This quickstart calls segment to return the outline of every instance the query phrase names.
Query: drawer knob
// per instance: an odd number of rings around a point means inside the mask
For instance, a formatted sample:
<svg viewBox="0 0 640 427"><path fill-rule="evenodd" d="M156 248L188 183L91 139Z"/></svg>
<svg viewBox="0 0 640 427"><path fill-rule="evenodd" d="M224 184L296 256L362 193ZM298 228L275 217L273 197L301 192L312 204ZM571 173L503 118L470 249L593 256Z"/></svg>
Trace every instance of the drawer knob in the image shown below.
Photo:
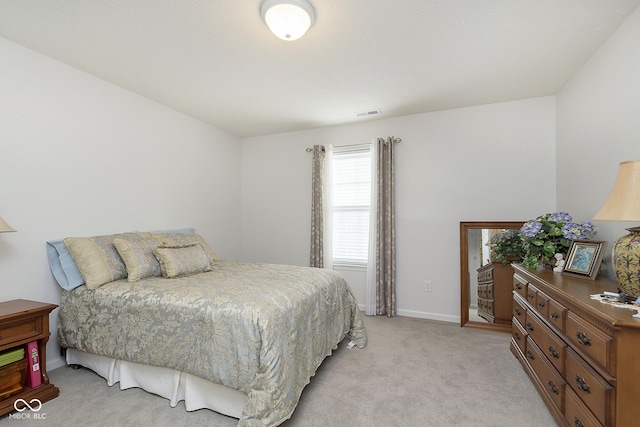
<svg viewBox="0 0 640 427"><path fill-rule="evenodd" d="M528 298L531 299L533 299L534 296L532 292L529 292L528 294Z"/></svg>
<svg viewBox="0 0 640 427"><path fill-rule="evenodd" d="M544 301L540 301L538 304L539 307L542 308L546 305L545 304Z"/></svg>
<svg viewBox="0 0 640 427"><path fill-rule="evenodd" d="M578 329L576 335L579 343L584 345L587 346L591 346L591 338L588 337L585 332L583 332L579 330Z"/></svg>
<svg viewBox="0 0 640 427"><path fill-rule="evenodd" d="M515 314L519 316L521 315L521 310L519 308L515 308Z"/></svg>
<svg viewBox="0 0 640 427"><path fill-rule="evenodd" d="M528 355L529 359L534 360L534 356L532 352L530 351L532 350L527 350L527 357Z"/></svg>
<svg viewBox="0 0 640 427"><path fill-rule="evenodd" d="M577 386L580 390L590 394L590 386L586 383L585 379L580 376L581 375L576 374L576 382Z"/></svg>
<svg viewBox="0 0 640 427"><path fill-rule="evenodd" d="M552 380L549 380L548 383L550 391L554 393L555 394L559 394L559 392L558 388L557 388Z"/></svg>
<svg viewBox="0 0 640 427"><path fill-rule="evenodd" d="M558 352L553 345L550 345L549 348L549 354L553 357L557 359L558 357L559 359L559 354Z"/></svg>
<svg viewBox="0 0 640 427"><path fill-rule="evenodd" d="M515 286L516 289L518 290L522 289L522 285L520 283L516 283Z"/></svg>
<svg viewBox="0 0 640 427"><path fill-rule="evenodd" d="M551 313L551 318L553 319L557 319L559 317L557 313L556 312L552 312L554 313Z"/></svg>
<svg viewBox="0 0 640 427"><path fill-rule="evenodd" d="M529 331L534 331L534 328L532 324L530 323L532 322L528 322L527 321L526 326Z"/></svg>
<svg viewBox="0 0 640 427"><path fill-rule="evenodd" d="M576 416L574 416L574 425L577 427L584 427L584 423Z"/></svg>
<svg viewBox="0 0 640 427"><path fill-rule="evenodd" d="M514 338L518 339L516 340L521 340L521 335L517 332L514 333Z"/></svg>

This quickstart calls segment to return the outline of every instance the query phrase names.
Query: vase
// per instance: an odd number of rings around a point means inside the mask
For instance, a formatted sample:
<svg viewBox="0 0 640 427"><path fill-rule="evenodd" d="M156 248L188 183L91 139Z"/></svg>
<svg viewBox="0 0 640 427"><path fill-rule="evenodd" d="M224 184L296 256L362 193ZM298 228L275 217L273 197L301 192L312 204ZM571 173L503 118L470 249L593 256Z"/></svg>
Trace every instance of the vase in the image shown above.
<svg viewBox="0 0 640 427"><path fill-rule="evenodd" d="M615 242L612 251L612 268L621 290L626 294L636 297L640 296L640 227L628 228L629 234L621 237Z"/></svg>

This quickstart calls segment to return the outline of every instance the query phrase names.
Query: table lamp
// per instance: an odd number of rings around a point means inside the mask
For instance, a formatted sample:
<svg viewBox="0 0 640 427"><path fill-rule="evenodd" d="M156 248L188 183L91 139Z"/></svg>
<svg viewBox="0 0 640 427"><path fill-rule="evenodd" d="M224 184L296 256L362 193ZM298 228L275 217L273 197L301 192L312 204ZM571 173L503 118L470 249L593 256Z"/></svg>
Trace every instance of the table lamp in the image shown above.
<svg viewBox="0 0 640 427"><path fill-rule="evenodd" d="M633 160L620 163L618 173L609 197L600 210L593 218L593 220L610 221L640 221L640 160ZM629 234L621 237L614 243L612 250L612 267L620 288L623 293L636 298L640 296L640 227L628 228Z"/></svg>

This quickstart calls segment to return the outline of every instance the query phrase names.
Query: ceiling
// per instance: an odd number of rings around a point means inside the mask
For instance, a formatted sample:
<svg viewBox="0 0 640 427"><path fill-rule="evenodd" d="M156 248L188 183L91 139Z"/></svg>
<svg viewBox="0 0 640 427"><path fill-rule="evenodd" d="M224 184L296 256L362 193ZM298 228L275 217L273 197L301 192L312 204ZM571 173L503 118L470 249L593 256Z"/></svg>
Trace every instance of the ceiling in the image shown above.
<svg viewBox="0 0 640 427"><path fill-rule="evenodd" d="M563 86L639 4L638 0L312 0L317 21L303 38L289 43L273 36L260 18L260 0L1 0L0 5L0 36L201 120L242 138L348 123L556 94ZM380 108L382 115L360 118L355 112Z"/></svg>

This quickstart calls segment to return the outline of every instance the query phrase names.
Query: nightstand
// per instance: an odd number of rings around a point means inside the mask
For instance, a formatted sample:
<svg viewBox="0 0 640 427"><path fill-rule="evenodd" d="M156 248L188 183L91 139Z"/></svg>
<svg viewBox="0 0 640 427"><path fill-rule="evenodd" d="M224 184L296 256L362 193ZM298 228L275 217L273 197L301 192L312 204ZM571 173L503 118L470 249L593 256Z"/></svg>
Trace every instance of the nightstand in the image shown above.
<svg viewBox="0 0 640 427"><path fill-rule="evenodd" d="M0 351L6 350L26 345L30 342L37 341L39 354L42 379L42 384L34 388L26 387L19 393L0 400L0 417L14 410L14 402L19 399L29 402L33 399L38 399L42 403L51 400L59 395L59 389L49 382L49 378L46 371L46 345L50 336L49 325L49 315L58 305L19 299L0 303Z"/></svg>

